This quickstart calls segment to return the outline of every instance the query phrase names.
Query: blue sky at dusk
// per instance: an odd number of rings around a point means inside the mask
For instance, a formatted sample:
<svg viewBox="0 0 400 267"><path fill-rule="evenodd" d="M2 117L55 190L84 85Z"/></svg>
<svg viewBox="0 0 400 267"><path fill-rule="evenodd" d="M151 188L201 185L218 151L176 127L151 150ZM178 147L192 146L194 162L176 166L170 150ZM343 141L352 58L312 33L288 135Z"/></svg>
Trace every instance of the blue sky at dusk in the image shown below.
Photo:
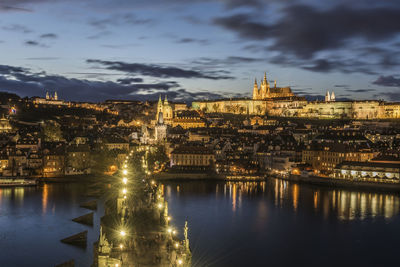
<svg viewBox="0 0 400 267"><path fill-rule="evenodd" d="M0 0L0 91L12 92L24 96L44 96L46 90L52 91L57 90L60 97L67 100L78 100L100 101L108 99L156 99L160 93L178 101L187 100L250 96L255 76L259 81L265 70L270 81L277 80L278 86L291 86L293 91L310 99L322 98L326 90L335 91L337 98L358 99L384 99L390 101L400 101L400 1L392 0L373 1L369 0L346 1L342 0L213 0L152 0L109 0L89 1L67 0Z"/></svg>

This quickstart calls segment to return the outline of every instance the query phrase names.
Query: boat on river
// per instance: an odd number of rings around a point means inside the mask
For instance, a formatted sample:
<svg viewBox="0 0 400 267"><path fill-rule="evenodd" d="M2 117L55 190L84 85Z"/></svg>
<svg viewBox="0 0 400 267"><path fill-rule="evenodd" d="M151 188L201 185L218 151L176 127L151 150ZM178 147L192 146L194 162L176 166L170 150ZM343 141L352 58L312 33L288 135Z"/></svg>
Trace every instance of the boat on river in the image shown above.
<svg viewBox="0 0 400 267"><path fill-rule="evenodd" d="M11 187L30 186L34 186L38 185L38 181L36 179L28 178L0 178L0 187Z"/></svg>

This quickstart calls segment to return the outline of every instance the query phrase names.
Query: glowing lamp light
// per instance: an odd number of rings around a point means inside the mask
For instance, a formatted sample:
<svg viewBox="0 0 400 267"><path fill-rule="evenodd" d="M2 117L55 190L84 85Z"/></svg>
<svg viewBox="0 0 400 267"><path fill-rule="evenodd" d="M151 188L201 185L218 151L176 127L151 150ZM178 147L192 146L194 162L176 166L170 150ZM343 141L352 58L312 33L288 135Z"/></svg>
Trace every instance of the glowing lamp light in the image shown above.
<svg viewBox="0 0 400 267"><path fill-rule="evenodd" d="M173 229L172 231L172 228L168 228L167 231L168 233L172 233Z"/></svg>
<svg viewBox="0 0 400 267"><path fill-rule="evenodd" d="M178 248L179 247L179 243L175 243L175 247Z"/></svg>
<svg viewBox="0 0 400 267"><path fill-rule="evenodd" d="M176 230L173 230L172 233L174 235L177 233Z"/></svg>
<svg viewBox="0 0 400 267"><path fill-rule="evenodd" d="M119 247L121 248L119 249L123 249L123 245L121 243Z"/></svg>
<svg viewBox="0 0 400 267"><path fill-rule="evenodd" d="M125 194L127 193L127 189L125 188L124 187L122 191L124 195Z"/></svg>
<svg viewBox="0 0 400 267"><path fill-rule="evenodd" d="M120 235L123 237L126 236L126 232L124 231L120 231Z"/></svg>
<svg viewBox="0 0 400 267"><path fill-rule="evenodd" d="M127 170L123 170L123 174L126 175L128 173Z"/></svg>
<svg viewBox="0 0 400 267"><path fill-rule="evenodd" d="M124 195L124 199L126 199L126 195Z"/></svg>
<svg viewBox="0 0 400 267"><path fill-rule="evenodd" d="M178 259L177 261L178 265L182 265L183 263L182 259Z"/></svg>
<svg viewBox="0 0 400 267"><path fill-rule="evenodd" d="M167 216L166 220L169 221L171 220L171 217L169 216Z"/></svg>
<svg viewBox="0 0 400 267"><path fill-rule="evenodd" d="M152 185L155 185L155 181L153 179L151 182Z"/></svg>
<svg viewBox="0 0 400 267"><path fill-rule="evenodd" d="M157 207L160 209L162 209L163 206L162 203L158 203Z"/></svg>
<svg viewBox="0 0 400 267"><path fill-rule="evenodd" d="M127 178L125 176L122 181L123 181L124 184L127 184Z"/></svg>

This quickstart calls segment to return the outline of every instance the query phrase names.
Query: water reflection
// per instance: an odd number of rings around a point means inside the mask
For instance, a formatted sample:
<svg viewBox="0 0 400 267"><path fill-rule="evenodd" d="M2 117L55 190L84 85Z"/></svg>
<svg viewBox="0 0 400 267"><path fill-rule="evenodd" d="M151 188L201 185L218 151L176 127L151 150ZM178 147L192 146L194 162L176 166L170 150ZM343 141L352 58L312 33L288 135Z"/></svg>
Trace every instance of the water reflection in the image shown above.
<svg viewBox="0 0 400 267"><path fill-rule="evenodd" d="M179 187L175 187L177 195L193 195L213 193L217 199L222 198L229 199L232 211L236 212L242 208L243 199L250 198L254 196L263 197L268 200L276 207L282 209L291 209L295 214L300 211L320 214L323 218L328 219L333 217L342 220L353 220L357 219L361 220L378 217L389 219L400 213L400 200L398 196L392 193L378 192L367 192L339 189L331 189L323 187L318 187L306 185L301 185L278 179L270 179L265 182L237 182L215 183L184 183ZM166 186L167 196L171 196L172 186Z"/></svg>
<svg viewBox="0 0 400 267"><path fill-rule="evenodd" d="M48 191L49 187L48 184L46 184L43 186L42 197L42 214L46 214L47 210L48 196Z"/></svg>

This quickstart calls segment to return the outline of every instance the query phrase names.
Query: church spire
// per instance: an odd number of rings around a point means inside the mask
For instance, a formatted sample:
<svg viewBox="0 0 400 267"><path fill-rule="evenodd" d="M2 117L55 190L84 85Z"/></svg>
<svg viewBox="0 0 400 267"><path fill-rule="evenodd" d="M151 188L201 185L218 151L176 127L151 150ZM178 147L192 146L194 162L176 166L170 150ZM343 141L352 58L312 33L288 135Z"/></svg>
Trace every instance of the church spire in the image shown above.
<svg viewBox="0 0 400 267"><path fill-rule="evenodd" d="M264 78L263 81L265 85L267 82L267 80L266 71L264 74Z"/></svg>
<svg viewBox="0 0 400 267"><path fill-rule="evenodd" d="M168 105L168 102L167 95L165 95L164 104L164 105Z"/></svg>
<svg viewBox="0 0 400 267"><path fill-rule="evenodd" d="M253 99L258 99L259 97L259 92L258 87L257 80L255 77L255 80L253 90Z"/></svg>

